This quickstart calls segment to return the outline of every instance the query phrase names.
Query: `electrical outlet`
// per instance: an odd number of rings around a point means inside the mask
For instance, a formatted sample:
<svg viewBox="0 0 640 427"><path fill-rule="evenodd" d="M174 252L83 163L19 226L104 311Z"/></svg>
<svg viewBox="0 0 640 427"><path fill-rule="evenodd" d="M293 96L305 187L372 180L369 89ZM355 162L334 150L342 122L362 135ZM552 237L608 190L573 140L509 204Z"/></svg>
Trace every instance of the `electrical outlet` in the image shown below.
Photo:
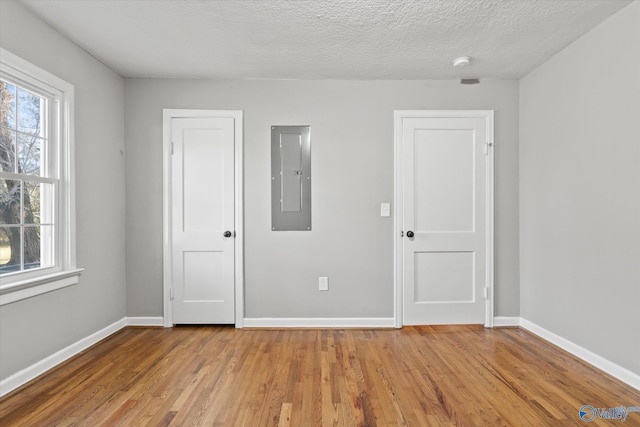
<svg viewBox="0 0 640 427"><path fill-rule="evenodd" d="M327 291L329 290L328 277L319 277L319 290L322 291Z"/></svg>

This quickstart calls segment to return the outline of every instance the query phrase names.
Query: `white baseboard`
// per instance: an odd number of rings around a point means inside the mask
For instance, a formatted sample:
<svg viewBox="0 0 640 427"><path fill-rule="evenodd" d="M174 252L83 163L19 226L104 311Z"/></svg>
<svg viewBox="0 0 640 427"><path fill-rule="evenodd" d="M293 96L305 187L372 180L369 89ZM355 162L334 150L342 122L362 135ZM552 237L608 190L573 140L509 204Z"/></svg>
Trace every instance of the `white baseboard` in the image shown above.
<svg viewBox="0 0 640 427"><path fill-rule="evenodd" d="M395 328L395 318L390 318L245 318L243 326L246 328L256 327L255 328Z"/></svg>
<svg viewBox="0 0 640 427"><path fill-rule="evenodd" d="M557 346L601 370L633 387L640 390L640 375L634 373L572 342L525 319L520 318L520 326L543 339Z"/></svg>
<svg viewBox="0 0 640 427"><path fill-rule="evenodd" d="M494 322L493 326L496 327L516 327L520 326L520 321L522 320L518 317L494 317Z"/></svg>
<svg viewBox="0 0 640 427"><path fill-rule="evenodd" d="M152 327L160 327L164 326L164 317L126 317L126 326Z"/></svg>
<svg viewBox="0 0 640 427"><path fill-rule="evenodd" d="M36 363L0 381L0 397L5 395L26 383L32 380L98 342L127 326L127 319L123 318L104 328L72 344Z"/></svg>
<svg viewBox="0 0 640 427"><path fill-rule="evenodd" d="M163 326L163 317L125 317L34 364L0 381L0 397L4 396L22 385L32 380L91 346L127 326ZM519 326L544 339L631 386L640 390L640 376L588 350L529 321L518 317L495 317L493 327ZM244 318L244 327L271 328L395 328L395 318Z"/></svg>

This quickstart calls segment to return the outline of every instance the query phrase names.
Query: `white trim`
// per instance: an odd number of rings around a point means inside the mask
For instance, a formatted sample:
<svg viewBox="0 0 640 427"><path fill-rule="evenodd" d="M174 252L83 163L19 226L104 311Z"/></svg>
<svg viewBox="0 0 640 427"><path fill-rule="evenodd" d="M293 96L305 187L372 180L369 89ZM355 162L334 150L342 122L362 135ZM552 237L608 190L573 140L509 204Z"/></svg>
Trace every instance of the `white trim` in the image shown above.
<svg viewBox="0 0 640 427"><path fill-rule="evenodd" d="M394 208L393 244L394 260L393 266L394 272L394 315L396 328L401 328L403 324L403 270L402 241L403 237L399 234L402 229L403 204L404 204L402 187L402 163L403 155L402 132L401 122L404 116L402 111L394 111Z"/></svg>
<svg viewBox="0 0 640 427"><path fill-rule="evenodd" d="M388 318L244 318L244 328L252 327L255 328L395 328L395 320L392 316Z"/></svg>
<svg viewBox="0 0 640 427"><path fill-rule="evenodd" d="M49 72L13 53L1 47L0 48L0 61L5 72L12 75L17 75L21 77L21 82L36 88L43 89L41 86L43 85L48 88L48 92L52 95L59 91L65 91L69 89L73 90L73 85Z"/></svg>
<svg viewBox="0 0 640 427"><path fill-rule="evenodd" d="M172 246L171 209L171 119L176 118L205 117L234 118L235 177L234 181L235 225L235 317L235 325L238 329L243 327L244 313L244 252L243 243L244 239L243 204L243 112L238 110L205 110L183 109L163 109L163 285L164 327L173 327L173 316L170 290L172 282L172 257L171 250Z"/></svg>
<svg viewBox="0 0 640 427"><path fill-rule="evenodd" d="M0 305L6 304L35 296L78 283L78 276L82 269L77 269L76 260L75 194L74 153L74 86L64 80L0 47L0 75L26 88L45 95L51 100L50 111L50 133L51 143L58 149L51 152L53 173L58 184L57 195L57 210L54 214L56 219L54 240L56 245L54 266L50 268L29 270L7 275L0 279L3 284L0 300ZM51 178L35 179L35 181L48 182Z"/></svg>
<svg viewBox="0 0 640 427"><path fill-rule="evenodd" d="M403 157L402 142L402 120L406 118L425 117L433 118L438 117L463 117L486 118L486 142L490 144L487 149L485 178L486 188L485 194L486 220L486 248L485 285L488 289L488 297L485 301L485 327L493 327L494 323L494 186L494 110L394 110L394 230L394 316L396 329L402 327L403 321L403 269L402 238L399 234L402 230L403 203L402 188L402 161Z"/></svg>
<svg viewBox="0 0 640 427"><path fill-rule="evenodd" d="M6 289L0 289L0 306L1 306L49 292L77 284L81 273L85 269L75 269L70 271L64 271L19 282L17 282L7 286Z"/></svg>
<svg viewBox="0 0 640 427"><path fill-rule="evenodd" d="M235 151L235 179L234 200L235 206L234 210L235 214L235 264L235 328L243 328L244 312L244 205L243 203L244 199L243 189L244 163L243 157L244 145L243 126L244 120L242 111L233 111L235 131L235 139L234 143Z"/></svg>
<svg viewBox="0 0 640 427"><path fill-rule="evenodd" d="M171 214L172 210L171 201L171 154L172 149L171 136L171 118L174 117L173 110L163 110L163 299L164 327L173 327L172 317L171 287L172 279L172 241Z"/></svg>
<svg viewBox="0 0 640 427"><path fill-rule="evenodd" d="M516 327L520 326L521 319L518 317L494 317L493 322L493 327Z"/></svg>
<svg viewBox="0 0 640 427"><path fill-rule="evenodd" d="M488 289L488 296L485 300L485 327L490 328L494 326L494 239L494 180L494 149L495 145L494 134L494 110L488 110L486 111L478 111L472 113L484 114L486 122L486 154L485 159L486 163L485 176L485 221L486 243L485 254L486 258L485 273L485 285Z"/></svg>
<svg viewBox="0 0 640 427"><path fill-rule="evenodd" d="M30 366L0 381L0 397L5 395L48 371L56 366L127 326L162 326L164 320L160 317L125 317ZM518 317L495 317L494 326L519 326L537 336L553 344L635 388L640 390L640 375L634 373L529 321ZM244 327L269 328L393 328L395 324L395 318L244 318Z"/></svg>
<svg viewBox="0 0 640 427"><path fill-rule="evenodd" d="M0 397L5 395L48 371L58 365L104 339L118 331L126 326L127 322L125 317L100 330L74 343L30 366L0 381Z"/></svg>
<svg viewBox="0 0 640 427"><path fill-rule="evenodd" d="M163 317L126 317L126 326L143 327L161 327L164 325L164 321Z"/></svg>
<svg viewBox="0 0 640 427"><path fill-rule="evenodd" d="M534 323L520 317L520 326L528 331L549 342L574 355L575 356L640 391L640 375L633 372L602 357Z"/></svg>

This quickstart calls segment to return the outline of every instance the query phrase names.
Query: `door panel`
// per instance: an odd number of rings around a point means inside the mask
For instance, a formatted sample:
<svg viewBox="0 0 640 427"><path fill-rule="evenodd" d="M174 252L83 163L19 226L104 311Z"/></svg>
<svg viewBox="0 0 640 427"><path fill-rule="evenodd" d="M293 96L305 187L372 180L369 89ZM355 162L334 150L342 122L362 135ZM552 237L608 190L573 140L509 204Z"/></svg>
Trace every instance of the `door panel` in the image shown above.
<svg viewBox="0 0 640 427"><path fill-rule="evenodd" d="M415 288L414 302L418 303L466 303L474 301L474 262L475 254L471 252L415 252Z"/></svg>
<svg viewBox="0 0 640 427"><path fill-rule="evenodd" d="M223 301L227 296L222 292L224 289L224 252L220 251L183 251L183 268L184 272L183 279L183 302L198 302L207 301L214 302Z"/></svg>
<svg viewBox="0 0 640 427"><path fill-rule="evenodd" d="M485 322L486 250L486 162L485 151L487 124L485 117L425 117L403 117L401 134L402 154L402 230L406 233L402 240L403 324L476 324Z"/></svg>
<svg viewBox="0 0 640 427"><path fill-rule="evenodd" d="M173 149L172 166L172 244L174 298L172 304L173 324L225 324L234 323L235 317L234 301L235 289L234 266L234 120L230 118L173 118L171 124ZM225 231L232 231L231 237L224 237Z"/></svg>
<svg viewBox="0 0 640 427"><path fill-rule="evenodd" d="M475 185L474 166L475 149L473 136L469 130L431 130L417 129L414 136L415 187L421 190L414 194L415 200L415 229L421 232L472 231L474 223L474 189Z"/></svg>
<svg viewBox="0 0 640 427"><path fill-rule="evenodd" d="M221 129L184 129L182 137L182 183L183 231L206 231L210 232L224 228L225 182L225 154L230 154L224 152L224 134ZM206 176L206 184L202 181Z"/></svg>

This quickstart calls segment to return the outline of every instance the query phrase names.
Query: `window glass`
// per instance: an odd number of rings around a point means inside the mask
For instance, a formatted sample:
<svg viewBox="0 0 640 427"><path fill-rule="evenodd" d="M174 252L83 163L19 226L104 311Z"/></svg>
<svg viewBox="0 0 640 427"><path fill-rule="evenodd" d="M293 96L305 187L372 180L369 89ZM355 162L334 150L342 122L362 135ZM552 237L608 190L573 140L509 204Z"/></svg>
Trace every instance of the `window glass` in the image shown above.
<svg viewBox="0 0 640 427"><path fill-rule="evenodd" d="M55 177L48 176L48 171L45 162L48 147L46 122L48 99L9 81L0 80L0 172L11 173L0 180L0 225L2 229L0 236L0 275L20 271L52 266L54 262L54 232L53 213L56 209L55 188L57 184Z"/></svg>
<svg viewBox="0 0 640 427"><path fill-rule="evenodd" d="M0 93L0 100L2 109L7 108L7 112L5 113L3 110L2 116L4 117L6 114L7 123L8 128L16 129L16 87L8 82L0 81L0 85L4 85L4 89Z"/></svg>

